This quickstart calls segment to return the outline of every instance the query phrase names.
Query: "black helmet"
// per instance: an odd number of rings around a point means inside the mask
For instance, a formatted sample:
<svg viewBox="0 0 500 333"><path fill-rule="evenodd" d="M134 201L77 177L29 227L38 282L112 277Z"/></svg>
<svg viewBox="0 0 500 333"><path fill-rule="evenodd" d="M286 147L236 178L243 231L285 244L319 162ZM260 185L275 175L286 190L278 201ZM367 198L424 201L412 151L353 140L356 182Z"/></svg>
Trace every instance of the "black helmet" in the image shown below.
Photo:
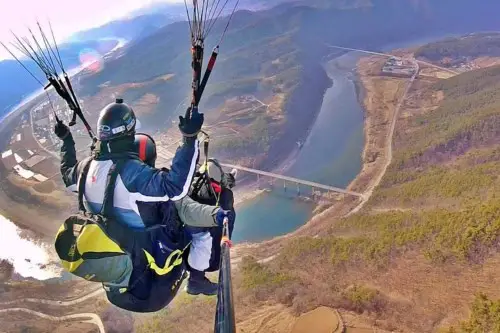
<svg viewBox="0 0 500 333"><path fill-rule="evenodd" d="M139 158L145 163L154 168L157 156L156 147L155 141L149 135L140 133L135 135L135 142L134 140L135 151L139 154Z"/></svg>
<svg viewBox="0 0 500 333"><path fill-rule="evenodd" d="M124 103L123 104L123 99L116 99L116 103L111 103L101 110L97 124L97 136L100 141L110 141L125 136L135 134L135 129L137 120L131 107Z"/></svg>

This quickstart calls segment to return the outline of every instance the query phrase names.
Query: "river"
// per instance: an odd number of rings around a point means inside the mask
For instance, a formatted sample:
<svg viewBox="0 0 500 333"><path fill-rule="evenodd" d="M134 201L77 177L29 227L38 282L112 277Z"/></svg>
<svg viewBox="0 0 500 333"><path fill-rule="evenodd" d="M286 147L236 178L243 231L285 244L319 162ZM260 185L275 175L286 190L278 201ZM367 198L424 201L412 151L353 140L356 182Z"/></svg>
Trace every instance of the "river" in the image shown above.
<svg viewBox="0 0 500 333"><path fill-rule="evenodd" d="M364 111L358 100L355 84L355 67L360 55L348 53L325 64L325 69L334 84L325 92L321 109L307 139L291 167L286 171L286 175L337 187L346 187L356 176L360 172L362 164L361 157L364 145ZM234 241L259 241L288 233L298 228L311 218L315 207L314 203L293 199L297 194L297 187L283 189L283 182L276 182L273 190L245 203L238 207L237 223L233 236ZM307 193L310 189L303 187L300 192Z"/></svg>
<svg viewBox="0 0 500 333"><path fill-rule="evenodd" d="M298 178L338 187L346 187L357 175L363 166L361 157L364 146L364 111L359 102L355 85L355 75L356 63L363 54L356 52L350 52L340 57L332 60L325 64L325 69L334 84L325 92L321 109L307 140L293 164L284 174ZM295 230L307 222L312 216L316 204L296 199L297 188L289 188L286 193L283 188L283 182L278 182L272 190L240 205L237 212L237 223L234 230L233 240L237 242L246 241L255 242L286 234ZM409 40L385 44L380 49L386 52L396 49L413 47L429 43L437 40L460 35L452 33L438 33ZM311 190L304 188L300 188L302 192Z"/></svg>
<svg viewBox="0 0 500 333"><path fill-rule="evenodd" d="M358 100L355 84L355 65L361 54L350 52L325 64L325 68L334 85L325 92L320 111L307 139L291 167L286 171L286 175L339 187L345 187L354 179L361 169L361 156L364 144L364 112ZM291 232L307 222L312 216L315 204L295 199L298 188L288 188L286 193L283 189L283 183L276 183L274 189L242 204L238 209L237 223L232 239L237 242L246 241L260 241ZM47 245L31 241L10 221L0 215L0 259L6 259L14 265L16 273L24 277L30 277L42 280L50 279L61 275L61 270L56 267L47 253ZM401 43L387 45L384 50L407 47L443 38L442 35ZM13 117L28 101L40 95L41 91L37 91L13 109L9 116ZM303 194L311 189L301 188ZM82 68L78 68L73 71L78 72ZM7 121L5 116L1 121Z"/></svg>

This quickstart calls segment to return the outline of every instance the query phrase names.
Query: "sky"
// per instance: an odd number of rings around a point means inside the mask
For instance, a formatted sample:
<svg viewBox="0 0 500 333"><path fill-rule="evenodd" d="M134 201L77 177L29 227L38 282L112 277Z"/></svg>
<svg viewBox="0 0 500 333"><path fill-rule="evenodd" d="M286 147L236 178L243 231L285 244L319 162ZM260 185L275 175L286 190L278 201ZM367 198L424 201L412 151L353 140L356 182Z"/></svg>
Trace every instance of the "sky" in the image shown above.
<svg viewBox="0 0 500 333"><path fill-rule="evenodd" d="M12 41L11 29L17 34L23 36L28 33L26 27L29 26L33 28L37 20L43 23L50 19L58 40L61 40L68 37L75 32L100 25L120 17L131 11L156 2L180 2L183 0L10 0L0 0L0 41L5 43ZM8 55L2 47L0 50L0 59L6 58Z"/></svg>

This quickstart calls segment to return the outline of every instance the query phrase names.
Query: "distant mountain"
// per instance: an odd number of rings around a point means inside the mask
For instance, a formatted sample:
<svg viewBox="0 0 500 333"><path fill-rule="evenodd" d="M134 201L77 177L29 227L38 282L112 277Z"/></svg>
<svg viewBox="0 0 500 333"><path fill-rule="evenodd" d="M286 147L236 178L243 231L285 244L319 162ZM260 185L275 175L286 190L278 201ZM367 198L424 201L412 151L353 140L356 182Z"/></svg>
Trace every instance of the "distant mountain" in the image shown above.
<svg viewBox="0 0 500 333"><path fill-rule="evenodd" d="M174 22L184 20L186 15L185 12L184 4L156 4L145 7L130 13L125 17L105 24L95 28L79 32L70 37L70 40L78 41L95 40L106 38L121 38L129 41L134 40L143 35L147 32L151 33L160 28Z"/></svg>
<svg viewBox="0 0 500 333"><path fill-rule="evenodd" d="M87 46L95 50L97 44L103 45L104 41L95 42L106 38L123 39L136 42L154 33L159 29L177 21L185 21L185 11L184 4L155 3L130 13L124 18L107 23L101 26L77 33L69 38L68 43L73 50L68 50L64 58L67 68L78 64L78 53ZM24 95L28 94L39 86L19 65L12 61L0 61L0 88L3 92L0 97L0 117L4 110L20 101ZM304 1L294 0L275 0L271 1L257 0L240 0L239 9L259 10L266 9L285 3L305 3ZM28 66L38 75L37 69L27 62ZM110 48L105 48L101 53L109 51ZM232 10L229 6L233 1L228 3L228 11Z"/></svg>
<svg viewBox="0 0 500 333"><path fill-rule="evenodd" d="M23 69L21 65L14 60L5 60L0 62L0 119L13 106L21 101L28 94L41 87L32 76ZM103 55L111 50L117 45L117 41L111 40L94 41L79 43L72 43L60 44L59 49L62 60L67 70L75 67L79 65L80 61L79 57L82 51L89 49L93 50ZM44 74L38 68L35 63L29 60L23 60L23 64L44 84L46 80Z"/></svg>
<svg viewBox="0 0 500 333"><path fill-rule="evenodd" d="M369 49L375 49L387 44L444 32L457 33L500 28L500 23L489 14L500 9L500 3L477 3L471 0L443 0L438 2L423 0L381 0L333 1L311 0L306 6L303 1L271 2L280 5L261 11L239 10L234 17L221 49L218 62L202 102L204 108L221 107L226 100L236 96L248 94L268 97L276 92L285 95L283 105L285 122L269 130L277 136L271 141L278 147L272 156L278 158L283 146L297 141L300 131L293 131L298 122L304 124L314 119L302 110L315 110L320 106L322 93L329 84L321 64L322 58L334 51L326 46L330 44ZM178 106L188 94L191 80L190 48L187 36L188 27L187 22L176 22L160 29L131 46L118 58L108 62L102 72L82 80L85 94L96 94L102 85L111 86L134 83L133 87L122 93L130 103L139 102L150 93L160 99L155 111L149 113L144 123L160 126L172 119ZM214 45L225 26L226 19L220 19L206 42L208 56L209 47ZM256 121L263 115L256 114L246 122ZM167 75L171 75L169 80L158 80ZM267 118L269 125L275 120Z"/></svg>
<svg viewBox="0 0 500 333"><path fill-rule="evenodd" d="M260 66L257 62L263 59L253 57L253 52L241 54L244 49L251 48L255 52L263 52L270 45L258 43L269 38L277 38L287 33L294 33L294 42L299 42L312 47L304 56L315 56L317 51L324 52L325 43L354 47L375 48L385 43L400 41L410 38L448 31L458 33L479 30L492 30L500 28L500 23L489 15L491 11L500 9L500 3L476 4L471 0L444 0L437 2L426 0L359 0L355 1L341 0L310 0L312 6L301 5L302 1L292 1L265 11L253 12L241 10L236 13L221 50L221 57L227 57L237 52L246 59L248 65ZM162 28L129 48L123 57L109 63L104 71L89 79L89 83L101 84L107 81L116 84L134 81L142 81L166 74L185 70L181 65L189 62L189 44L186 34L188 27L186 22L178 22ZM205 45L214 45L225 24L225 20L220 20L207 40ZM231 74L226 65L217 68L215 76L222 71ZM328 8L316 8L318 4L328 5ZM348 9L338 10L347 6Z"/></svg>
<svg viewBox="0 0 500 333"><path fill-rule="evenodd" d="M126 17L105 24L101 26L77 33L70 38L73 40L94 40L102 38L122 38L130 41L142 38L152 33L159 28L175 22L186 20L186 11L184 3L170 4L172 3L154 3L129 13ZM300 3L302 0L241 0L237 8L254 11L268 9L283 3ZM236 0L230 0L227 4L222 14L229 14L233 9ZM219 6L222 6L223 2L219 2Z"/></svg>
<svg viewBox="0 0 500 333"><path fill-rule="evenodd" d="M133 11L126 16L129 17L137 17L147 15L162 15L172 21L185 20L186 16L185 6L184 3L165 3L162 2L158 3L153 3Z"/></svg>
<svg viewBox="0 0 500 333"><path fill-rule="evenodd" d="M154 14L152 15L144 15L132 18L128 18L110 22L104 25L77 33L72 36L69 40L80 41L96 40L111 37L116 38L122 38L128 40L133 40L145 29L154 30L172 22L167 20L164 15L158 14Z"/></svg>
<svg viewBox="0 0 500 333"><path fill-rule="evenodd" d="M184 19L185 12L184 5L174 4L158 4L130 13L127 17L107 23L101 26L77 33L70 37L67 42L60 46L61 55L67 70L80 64L79 56L82 50L91 49L103 55L115 47L119 38L128 41L141 39L154 32L159 28L176 21ZM0 97L0 117L24 97L41 86L14 60L0 61ZM22 61L41 81L45 83L45 77L31 61Z"/></svg>

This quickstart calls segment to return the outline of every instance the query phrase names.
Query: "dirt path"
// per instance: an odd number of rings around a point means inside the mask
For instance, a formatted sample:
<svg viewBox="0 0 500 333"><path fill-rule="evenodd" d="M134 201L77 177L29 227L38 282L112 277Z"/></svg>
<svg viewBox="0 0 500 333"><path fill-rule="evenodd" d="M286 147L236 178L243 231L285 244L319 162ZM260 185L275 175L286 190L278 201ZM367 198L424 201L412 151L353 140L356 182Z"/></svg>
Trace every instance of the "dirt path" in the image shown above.
<svg viewBox="0 0 500 333"><path fill-rule="evenodd" d="M26 308L20 308L17 307L13 308L1 309L0 313L17 312L22 312L40 317L49 320L59 322L74 320L78 320L84 323L90 323L98 326L100 333L105 333L105 329L101 319L96 313L85 313L75 314L58 317L51 316L43 313L34 311ZM26 302L58 306L66 307L75 305L102 294L105 291L100 287L88 294L73 300L66 301L48 300L44 299L28 298L12 301L0 303L0 305L12 305L16 303Z"/></svg>
<svg viewBox="0 0 500 333"><path fill-rule="evenodd" d="M349 216L353 214L358 212L366 203L372 195L375 188L379 185L383 178L390 164L392 163L393 153L392 143L395 130L396 123L402 106L417 76L419 71L419 67L418 62L414 59L414 64L416 68L416 71L410 79L407 85L403 95L397 105L392 117L391 121L391 125L388 136L386 140L386 155L387 157L384 165L381 171L374 182L363 194L361 202L352 210L346 215Z"/></svg>
<svg viewBox="0 0 500 333"><path fill-rule="evenodd" d="M387 207L385 208L374 208L370 211L372 212L377 213L398 212L408 212L413 210L409 208L393 207Z"/></svg>
<svg viewBox="0 0 500 333"><path fill-rule="evenodd" d="M91 313L85 313L75 314L58 317L52 316L24 308L11 308L7 309L0 310L0 314L2 313L17 312L22 312L43 318L51 321L60 322L75 320L85 323L90 323L98 326L100 333L105 333L105 329L101 319L97 314Z"/></svg>
<svg viewBox="0 0 500 333"><path fill-rule="evenodd" d="M77 298L73 300L65 301L55 300L51 300L32 298L26 298L12 301L4 302L0 302L0 306L12 305L18 303L26 302L42 304L67 307L78 304L101 294L105 291L100 286L99 288L83 296Z"/></svg>
<svg viewBox="0 0 500 333"><path fill-rule="evenodd" d="M427 66L431 67L456 75L460 74L459 72L446 68L433 64L432 63L420 60L417 60L417 62Z"/></svg>

